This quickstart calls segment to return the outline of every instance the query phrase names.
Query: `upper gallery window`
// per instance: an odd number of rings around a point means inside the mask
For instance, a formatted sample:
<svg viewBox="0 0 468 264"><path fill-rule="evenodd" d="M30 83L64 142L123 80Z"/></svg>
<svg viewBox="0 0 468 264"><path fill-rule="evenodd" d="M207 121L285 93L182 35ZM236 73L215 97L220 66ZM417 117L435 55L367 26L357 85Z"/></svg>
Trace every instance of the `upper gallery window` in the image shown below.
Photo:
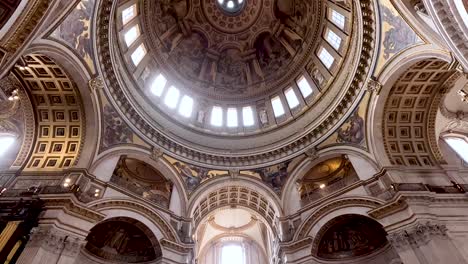
<svg viewBox="0 0 468 264"><path fill-rule="evenodd" d="M345 26L345 16L337 11L336 10L332 10L331 15L331 21L338 27L343 30Z"/></svg>
<svg viewBox="0 0 468 264"><path fill-rule="evenodd" d="M313 91L309 83L305 77L303 76L302 76L297 83L298 86L304 98L306 98L313 93Z"/></svg>
<svg viewBox="0 0 468 264"><path fill-rule="evenodd" d="M286 90L285 95L286 98L289 106L292 110L300 104L295 92L292 88L290 88Z"/></svg>
<svg viewBox="0 0 468 264"><path fill-rule="evenodd" d="M153 82L151 88L151 92L155 95L159 97L163 94L165 86L166 86L167 82L167 80L163 75L159 74Z"/></svg>
<svg viewBox="0 0 468 264"><path fill-rule="evenodd" d="M277 96L271 99L271 103L273 108L273 110L275 117L279 117L285 114L285 111L282 103L280 97Z"/></svg>
<svg viewBox="0 0 468 264"><path fill-rule="evenodd" d="M140 30L138 25L136 25L131 28L124 34L125 42L127 46L127 47L134 43L134 42L138 37L140 34Z"/></svg>
<svg viewBox="0 0 468 264"><path fill-rule="evenodd" d="M326 39L327 41L335 50L339 50L342 41L341 37L339 37L336 33L331 30L328 30L326 35Z"/></svg>
<svg viewBox="0 0 468 264"><path fill-rule="evenodd" d="M177 105L179 100L180 95L180 91L176 88L177 87L171 86L168 91L165 97L164 102L166 105L167 106L172 109L176 108Z"/></svg>
<svg viewBox="0 0 468 264"><path fill-rule="evenodd" d="M179 108L179 114L187 118L191 116L192 114L193 105L194 101L193 100L190 96L186 95L185 94L182 98Z"/></svg>
<svg viewBox="0 0 468 264"><path fill-rule="evenodd" d="M252 107L248 106L242 108L243 122L244 127L247 127L252 126L255 124L254 119L253 111Z"/></svg>
<svg viewBox="0 0 468 264"><path fill-rule="evenodd" d="M146 54L146 49L144 45L142 44L139 46L138 46L132 54L131 57L132 61L136 67L139 64Z"/></svg>
<svg viewBox="0 0 468 264"><path fill-rule="evenodd" d="M221 127L223 124L223 110L222 108L218 106L214 106L212 109L211 116L211 125L218 127Z"/></svg>
<svg viewBox="0 0 468 264"><path fill-rule="evenodd" d="M468 163L468 143L466 139L459 137L449 136L451 137L446 137L444 138L448 145L467 163Z"/></svg>
<svg viewBox="0 0 468 264"><path fill-rule="evenodd" d="M238 125L238 116L237 109L235 108L228 108L227 113L227 126L231 128L233 127L237 127Z"/></svg>
<svg viewBox="0 0 468 264"><path fill-rule="evenodd" d="M322 47L318 55L322 63L329 69L330 69L333 64L335 59L334 58L326 49Z"/></svg>
<svg viewBox="0 0 468 264"><path fill-rule="evenodd" d="M13 145L15 141L15 137L11 135L0 135L0 156L1 156L7 152L9 148Z"/></svg>
<svg viewBox="0 0 468 264"><path fill-rule="evenodd" d="M130 21L136 16L137 12L137 8L136 4L133 5L127 8L122 11L122 22L124 25L128 23Z"/></svg>

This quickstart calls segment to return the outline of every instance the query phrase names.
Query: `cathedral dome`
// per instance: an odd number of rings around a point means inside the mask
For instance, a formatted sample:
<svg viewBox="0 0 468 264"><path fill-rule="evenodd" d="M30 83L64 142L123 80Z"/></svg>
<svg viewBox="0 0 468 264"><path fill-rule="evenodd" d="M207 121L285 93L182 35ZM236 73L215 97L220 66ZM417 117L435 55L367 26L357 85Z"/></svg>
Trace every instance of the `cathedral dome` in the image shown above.
<svg viewBox="0 0 468 264"><path fill-rule="evenodd" d="M364 16L356 15L356 6L344 1L268 0L183 0L171 1L159 0L155 1L130 1L122 2L103 1L103 18L115 13L115 26L107 28L105 18L98 23L98 44L103 64L102 71L112 103L117 106L128 123L141 132L141 136L157 147L183 159L189 157L205 165L230 167L253 166L274 162L299 154L312 146L338 126L343 117L349 115L357 99L370 62L370 55L361 48L364 42L372 42L373 34L363 35L364 20L373 16L373 12L365 12ZM362 2L360 8L372 10L372 6Z"/></svg>

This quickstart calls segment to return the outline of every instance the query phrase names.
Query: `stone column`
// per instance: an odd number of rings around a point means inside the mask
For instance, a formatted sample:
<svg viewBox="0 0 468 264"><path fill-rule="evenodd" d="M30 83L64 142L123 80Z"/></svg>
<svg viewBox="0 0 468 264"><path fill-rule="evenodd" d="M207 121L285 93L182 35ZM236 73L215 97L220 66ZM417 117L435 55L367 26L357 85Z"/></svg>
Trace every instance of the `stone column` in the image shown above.
<svg viewBox="0 0 468 264"><path fill-rule="evenodd" d="M403 263L414 264L452 263L460 263L458 264L468 263L463 257L456 247L451 239L447 234L447 228L443 225L435 224L428 222L426 223L419 223L412 227L389 234L388 238L390 242L394 247L398 253Z"/></svg>
<svg viewBox="0 0 468 264"><path fill-rule="evenodd" d="M77 237L74 235L68 234L52 227L40 226L33 229L30 238L17 262L19 264L48 264L52 263L63 264L73 264L75 261L84 243L84 237Z"/></svg>

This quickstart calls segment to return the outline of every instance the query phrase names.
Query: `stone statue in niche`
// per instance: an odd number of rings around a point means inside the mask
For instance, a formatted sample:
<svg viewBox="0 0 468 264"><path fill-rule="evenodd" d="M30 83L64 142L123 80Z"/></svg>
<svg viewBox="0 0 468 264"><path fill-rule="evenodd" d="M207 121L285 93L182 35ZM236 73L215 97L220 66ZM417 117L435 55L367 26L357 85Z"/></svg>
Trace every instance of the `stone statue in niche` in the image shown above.
<svg viewBox="0 0 468 264"><path fill-rule="evenodd" d="M324 77L321 73L318 68L315 68L312 73L312 77L316 83L319 87L322 86L322 85L324 81Z"/></svg>
<svg viewBox="0 0 468 264"><path fill-rule="evenodd" d="M268 117L266 109L261 109L259 112L259 118L262 125L264 126L268 124Z"/></svg>
<svg viewBox="0 0 468 264"><path fill-rule="evenodd" d="M259 36L255 42L255 46L257 53L257 58L260 66L265 76L273 75L279 71L284 71L288 64L291 62L292 58L290 54L282 45L279 41L270 34L266 33Z"/></svg>
<svg viewBox="0 0 468 264"><path fill-rule="evenodd" d="M197 114L197 122L203 124L205 120L205 111L203 110L199 110Z"/></svg>

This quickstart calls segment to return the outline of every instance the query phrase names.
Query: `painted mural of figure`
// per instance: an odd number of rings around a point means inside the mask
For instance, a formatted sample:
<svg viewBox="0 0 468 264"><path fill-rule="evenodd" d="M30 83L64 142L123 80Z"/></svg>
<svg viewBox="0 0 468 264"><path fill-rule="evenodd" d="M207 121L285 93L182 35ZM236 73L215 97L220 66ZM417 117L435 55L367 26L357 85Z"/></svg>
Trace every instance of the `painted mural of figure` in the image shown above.
<svg viewBox="0 0 468 264"><path fill-rule="evenodd" d="M67 18L60 26L58 29L58 37L59 37L72 47L76 49L79 54L84 58L87 57L92 59L92 45L90 37L90 29L89 27L94 7L94 0L82 0Z"/></svg>
<svg viewBox="0 0 468 264"><path fill-rule="evenodd" d="M288 176L288 172L287 171L289 163L287 162L272 167L255 170L261 177L263 181L271 186L276 192L280 192L283 186L286 181Z"/></svg>
<svg viewBox="0 0 468 264"><path fill-rule="evenodd" d="M237 86L242 85L246 83L245 72L245 64L242 60L239 50L235 49L227 49L222 52L219 60L217 65L217 69L218 73L216 75L218 85L219 84L232 87L233 86Z"/></svg>
<svg viewBox="0 0 468 264"><path fill-rule="evenodd" d="M414 31L408 25L399 15L395 15L393 11L387 7L383 5L381 5L383 13L383 21L389 24L390 28L385 32L385 36L383 41L384 51L384 58L387 59L392 55L418 42L418 37Z"/></svg>
<svg viewBox="0 0 468 264"><path fill-rule="evenodd" d="M206 50L208 44L204 36L195 32L188 37L183 39L174 49L171 53L171 59L173 60L177 67L181 69L180 72L187 76L189 78L197 78L200 74L202 67L203 62L205 58Z"/></svg>
<svg viewBox="0 0 468 264"><path fill-rule="evenodd" d="M127 235L124 229L120 229L115 232L109 238L105 243L105 245L116 250L118 252L119 252L123 251L125 244L124 246L126 239Z"/></svg>
<svg viewBox="0 0 468 264"><path fill-rule="evenodd" d="M359 144L363 141L365 132L364 129L364 120L363 118L359 116L359 108L357 108L353 114L350 117L347 122L350 125L346 128L341 127L338 131L338 135L337 142L340 143L348 143Z"/></svg>
<svg viewBox="0 0 468 264"><path fill-rule="evenodd" d="M199 177L195 176L191 168L184 164L179 162L175 162L173 165L178 169L185 180L187 185L187 187L189 190L193 190L201 183L201 179Z"/></svg>

